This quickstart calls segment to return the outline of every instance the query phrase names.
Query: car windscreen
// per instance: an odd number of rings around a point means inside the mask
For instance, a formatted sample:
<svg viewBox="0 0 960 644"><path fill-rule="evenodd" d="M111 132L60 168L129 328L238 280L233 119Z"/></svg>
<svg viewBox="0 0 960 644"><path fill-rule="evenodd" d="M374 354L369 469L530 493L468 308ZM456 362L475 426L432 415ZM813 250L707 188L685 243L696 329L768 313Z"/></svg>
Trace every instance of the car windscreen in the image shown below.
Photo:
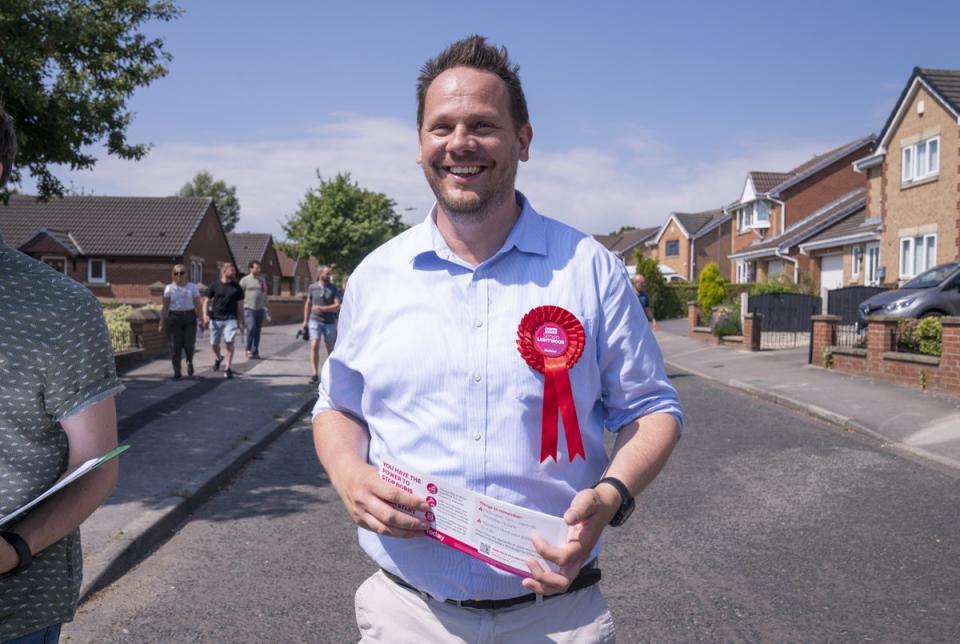
<svg viewBox="0 0 960 644"><path fill-rule="evenodd" d="M918 276L901 287L905 289L920 289L931 288L937 286L956 271L960 267L960 263L949 263L934 268Z"/></svg>

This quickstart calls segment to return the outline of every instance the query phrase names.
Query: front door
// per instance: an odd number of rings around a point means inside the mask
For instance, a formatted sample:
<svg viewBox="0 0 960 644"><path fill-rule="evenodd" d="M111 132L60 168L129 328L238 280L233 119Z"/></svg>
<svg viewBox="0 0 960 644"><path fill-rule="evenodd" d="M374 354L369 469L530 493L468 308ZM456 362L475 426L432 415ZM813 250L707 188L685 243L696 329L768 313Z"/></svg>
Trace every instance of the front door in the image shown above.
<svg viewBox="0 0 960 644"><path fill-rule="evenodd" d="M837 289L843 287L843 255L830 255L821 257L821 290L827 291Z"/></svg>

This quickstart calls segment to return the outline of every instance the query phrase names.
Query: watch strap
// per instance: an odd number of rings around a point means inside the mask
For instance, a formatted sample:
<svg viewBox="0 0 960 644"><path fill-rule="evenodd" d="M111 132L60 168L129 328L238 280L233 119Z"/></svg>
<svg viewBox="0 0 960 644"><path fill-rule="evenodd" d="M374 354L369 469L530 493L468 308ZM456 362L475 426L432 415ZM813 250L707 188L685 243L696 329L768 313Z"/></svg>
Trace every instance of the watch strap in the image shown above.
<svg viewBox="0 0 960 644"><path fill-rule="evenodd" d="M633 498L625 484L615 477L604 477L594 487L603 483L611 484L618 492L621 498L621 506Z"/></svg>
<svg viewBox="0 0 960 644"><path fill-rule="evenodd" d="M0 534L0 536L17 552L18 558L17 566L3 574L2 577L5 577L20 573L28 568L32 562L32 553L28 544L19 534L13 532L5 531Z"/></svg>

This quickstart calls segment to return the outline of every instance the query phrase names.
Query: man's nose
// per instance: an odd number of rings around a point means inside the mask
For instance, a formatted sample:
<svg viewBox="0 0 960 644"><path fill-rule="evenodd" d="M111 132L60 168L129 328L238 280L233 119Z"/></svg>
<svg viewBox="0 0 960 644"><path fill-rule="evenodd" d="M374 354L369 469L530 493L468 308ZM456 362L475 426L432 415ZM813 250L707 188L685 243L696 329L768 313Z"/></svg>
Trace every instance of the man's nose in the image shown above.
<svg viewBox="0 0 960 644"><path fill-rule="evenodd" d="M459 124L453 130L448 146L448 150L452 152L469 152L475 150L476 146L476 142L469 130L464 124Z"/></svg>

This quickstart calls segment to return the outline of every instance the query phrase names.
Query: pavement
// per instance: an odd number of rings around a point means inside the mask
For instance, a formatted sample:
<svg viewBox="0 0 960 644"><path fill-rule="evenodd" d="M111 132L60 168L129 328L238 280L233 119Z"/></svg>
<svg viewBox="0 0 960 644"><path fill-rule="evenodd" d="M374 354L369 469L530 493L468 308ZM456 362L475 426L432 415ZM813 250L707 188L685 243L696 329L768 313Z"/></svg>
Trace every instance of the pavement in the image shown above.
<svg viewBox="0 0 960 644"><path fill-rule="evenodd" d="M84 571L83 600L116 580L167 538L186 517L212 496L275 439L312 408L317 387L308 383L310 372L307 343L295 338L296 324L265 327L261 344L262 360L247 360L240 354L233 367L238 376L230 381L211 369L213 358L207 339L198 340L195 377L172 381L170 361L159 358L122 375L126 390L118 396L119 441L132 447L120 457L120 480L112 497L83 524ZM960 470L960 399L808 366L806 349L755 352L712 346L686 337L686 319L659 322L657 337L671 372L683 371L832 423L840 428L872 436L884 444ZM744 423L750 421L750 410L744 409Z"/></svg>
<svg viewBox="0 0 960 644"><path fill-rule="evenodd" d="M808 365L808 348L752 352L729 347L715 346L687 337L687 320L659 321L656 336L669 368L686 372L742 392L768 400L831 423L843 429L868 435L888 446L960 470L960 398L894 384L886 381L846 374ZM745 423L750 418L745 409Z"/></svg>
<svg viewBox="0 0 960 644"><path fill-rule="evenodd" d="M296 338L297 324L264 327L260 348L261 360L247 360L239 349L234 364L235 379L224 379L223 369L212 371L213 356L208 337L198 338L194 377L173 381L170 359L157 359L122 374L121 379L127 388L117 397L119 442L132 447L120 457L120 478L114 494L82 525L84 568L83 599L114 581L170 535L174 528L294 422L311 409L316 396L316 385L310 385L309 343Z"/></svg>

